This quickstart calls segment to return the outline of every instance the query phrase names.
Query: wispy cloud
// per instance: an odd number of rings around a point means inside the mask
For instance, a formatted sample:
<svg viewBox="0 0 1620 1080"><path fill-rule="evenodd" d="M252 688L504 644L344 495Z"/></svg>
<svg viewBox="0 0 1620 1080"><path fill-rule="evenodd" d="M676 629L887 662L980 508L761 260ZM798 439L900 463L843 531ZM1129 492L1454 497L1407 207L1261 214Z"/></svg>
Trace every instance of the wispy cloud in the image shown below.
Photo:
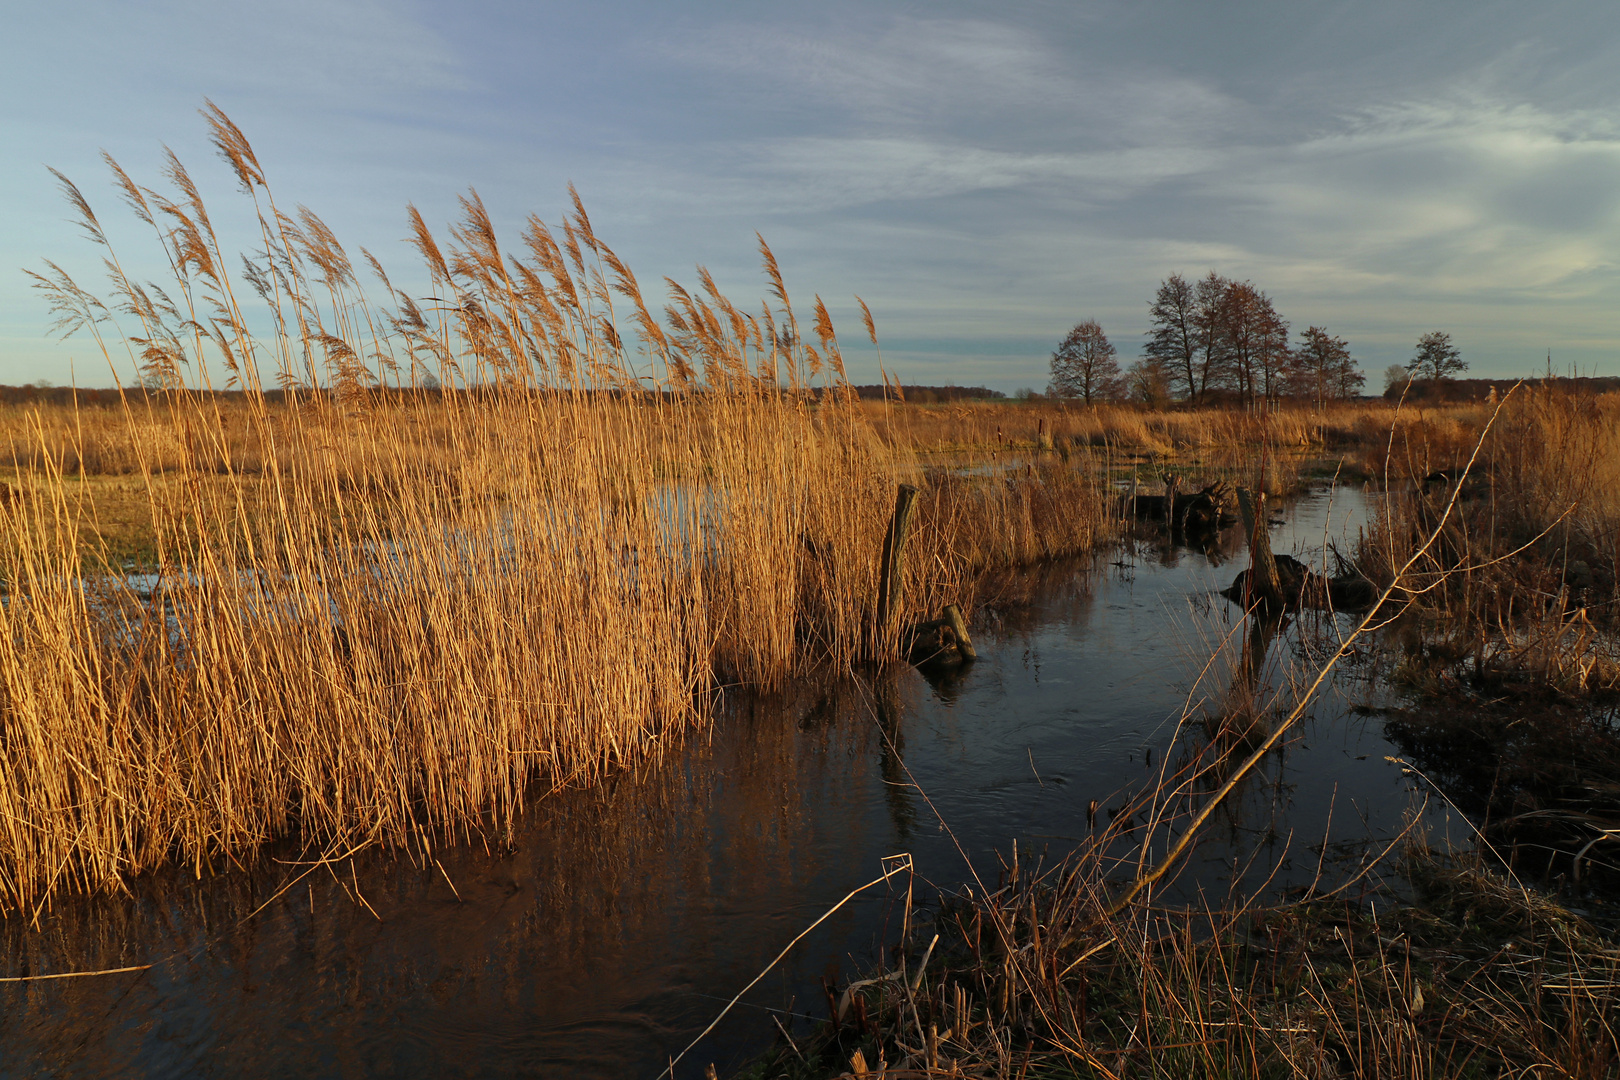
<svg viewBox="0 0 1620 1080"><path fill-rule="evenodd" d="M584 8L394 6L379 0L280 0L250 7L159 0L159 7L90 9L106 33L60 63L67 89L40 116L9 105L12 143L30 166L0 165L0 189L48 193L33 159L68 166L56 146L117 142L138 118L162 139L183 132L205 93L230 107L293 187L281 193L321 209L350 241L390 252L404 201L450 216L455 189L476 184L500 221L559 209L564 182L577 180L601 229L648 281L701 260L741 291L755 288L752 232L764 231L797 281L827 296L858 291L877 304L885 333L919 365L983 361L1009 381L1035 380L1047 350L1038 343L1092 313L1128 344L1141 332L1146 295L1167 272L1218 269L1265 286L1297 323L1328 321L1355 341L1390 342L1442 319L1469 348L1507 364L1518 342L1569 333L1588 351L1620 343L1604 326L1620 265L1620 15L1561 0L1546 12L1430 10L1388 0L1323 11L1280 3L1217 11L1189 0L1023 6L996 12L947 0L923 8L839 3L815 8L665 6L631 0ZM58 215L13 198L25 225L12 232L14 263L31 262ZM9 88L44 77L48 64L8 38ZM68 20L41 6L21 23L61 33Z"/></svg>
<svg viewBox="0 0 1620 1080"><path fill-rule="evenodd" d="M1232 102L1208 81L1147 69L1126 60L1081 63L1031 29L991 20L889 16L828 30L759 25L725 25L647 43L650 52L705 70L713 76L746 83L750 95L839 129L972 132L989 144L1043 137L1063 145L1080 136L1100 147L1159 143L1171 138L1205 144L1216 142L1240 115Z"/></svg>

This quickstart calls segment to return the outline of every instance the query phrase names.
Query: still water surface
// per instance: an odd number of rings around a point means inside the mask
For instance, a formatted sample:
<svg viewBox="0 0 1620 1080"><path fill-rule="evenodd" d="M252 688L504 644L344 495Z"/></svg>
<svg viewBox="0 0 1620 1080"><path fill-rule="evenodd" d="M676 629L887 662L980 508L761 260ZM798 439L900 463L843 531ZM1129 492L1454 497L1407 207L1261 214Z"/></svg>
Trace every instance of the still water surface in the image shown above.
<svg viewBox="0 0 1620 1080"><path fill-rule="evenodd" d="M1047 568L1008 586L1033 601L992 603L974 629L982 660L950 680L931 682L915 671L797 686L777 696L729 695L711 732L595 789L538 800L507 847L473 838L441 849L426 867L373 850L311 871L293 848L276 849L252 869L150 876L127 898L62 902L33 928L15 919L0 928L0 975L153 964L146 972L0 986L0 1077L566 1076L651 1078L794 936L898 851L914 856L920 900L971 879L965 856L989 879L1016 840L1023 856L1058 857L1087 831L1087 804L1119 805L1121 792L1146 781L1171 744L1188 698L1219 697L1221 677L1194 685L1205 659L1237 619L1217 593L1240 568L1236 535L1206 553L1175 548L1146 533L1095 561ZM1353 663L1198 852L1180 889L1225 890L1260 886L1275 890L1313 878L1324 836L1339 848L1397 832L1412 801L1378 721L1350 711L1377 691ZM872 966L897 925L896 893L877 890L848 905L804 941L678 1069L684 1078L714 1060L723 1073L770 1042L777 1022L802 1029L827 1009L820 979ZM1345 548L1367 517L1367 495L1343 490L1296 499L1273 532L1273 546L1319 565L1325 540ZM1281 635L1273 646L1273 680L1349 624L1344 616Z"/></svg>

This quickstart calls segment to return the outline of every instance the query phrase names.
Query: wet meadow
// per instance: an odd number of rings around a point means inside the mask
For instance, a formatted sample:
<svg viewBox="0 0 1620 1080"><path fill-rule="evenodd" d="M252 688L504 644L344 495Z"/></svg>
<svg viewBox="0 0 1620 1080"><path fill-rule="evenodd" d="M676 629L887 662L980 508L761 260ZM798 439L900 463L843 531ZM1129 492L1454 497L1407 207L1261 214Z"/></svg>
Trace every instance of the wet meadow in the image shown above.
<svg viewBox="0 0 1620 1080"><path fill-rule="evenodd" d="M7 454L0 500L0 1075L402 1074L704 1075L708 1065L763 1076L1612 1075L1619 1066L1614 890L1620 883L1620 654L1620 398L1540 383L1466 405L1375 401L1251 411L857 400L824 302L798 309L763 239L764 303L734 304L701 267L659 317L577 200L556 228L534 218L507 249L475 194L445 237L409 217L431 305L396 287L368 252L357 263L311 210L280 211L246 138L217 110L208 114L217 147L250 202L262 245L235 276L192 176L172 159L160 194L108 162L126 209L173 268L164 288L126 274L107 227L77 186L62 183L112 278L102 295L53 265L37 279L63 321L144 384L111 394L38 393L0 405Z"/></svg>

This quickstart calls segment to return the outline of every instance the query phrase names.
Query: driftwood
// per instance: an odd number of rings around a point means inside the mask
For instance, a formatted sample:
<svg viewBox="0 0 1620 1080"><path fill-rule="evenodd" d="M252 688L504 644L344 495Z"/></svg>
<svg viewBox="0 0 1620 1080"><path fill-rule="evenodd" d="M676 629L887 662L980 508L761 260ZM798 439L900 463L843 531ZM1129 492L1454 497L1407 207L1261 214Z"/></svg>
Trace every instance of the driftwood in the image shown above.
<svg viewBox="0 0 1620 1080"><path fill-rule="evenodd" d="M1224 481L1218 481L1186 499L1179 501L1175 508L1176 526L1185 533L1209 532L1234 524L1237 519L1230 511L1227 501L1228 491Z"/></svg>

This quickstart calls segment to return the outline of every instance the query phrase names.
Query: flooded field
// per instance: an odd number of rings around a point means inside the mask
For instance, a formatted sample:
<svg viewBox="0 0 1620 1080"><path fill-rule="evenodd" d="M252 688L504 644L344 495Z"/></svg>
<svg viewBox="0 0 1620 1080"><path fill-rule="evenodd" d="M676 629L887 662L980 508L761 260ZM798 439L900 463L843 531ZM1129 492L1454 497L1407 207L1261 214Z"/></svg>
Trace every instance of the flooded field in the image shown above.
<svg viewBox="0 0 1620 1080"><path fill-rule="evenodd" d="M1239 619L1219 593L1242 565L1234 529L1209 551L1183 550L1145 533L1089 562L1048 566L1015 583L975 621L979 663L932 682L912 668L793 687L776 696L725 693L711 732L598 786L534 801L510 838L468 836L423 865L371 849L313 866L292 847L271 848L249 868L220 865L201 880L176 871L141 878L132 897L57 901L54 910L4 924L0 976L151 965L137 972L0 986L0 1076L655 1076L788 941L898 852L912 855L919 904L974 877L994 881L1002 858L1058 858L1104 814L1176 749L1179 717L1219 686L1198 673ZM1337 871L1335 860L1399 831L1415 803L1378 718L1354 707L1380 700L1365 659L1346 665L1313 712L1213 828L1176 888L1181 896L1282 890ZM778 1036L827 1015L823 981L873 966L897 932L904 877L845 906L793 951L676 1070L697 1077L711 1060L725 1073ZM1273 530L1273 547L1321 567L1323 545L1353 539L1367 516L1369 495L1318 490L1292 503ZM1281 685L1351 623L1320 615L1279 635L1260 678Z"/></svg>

